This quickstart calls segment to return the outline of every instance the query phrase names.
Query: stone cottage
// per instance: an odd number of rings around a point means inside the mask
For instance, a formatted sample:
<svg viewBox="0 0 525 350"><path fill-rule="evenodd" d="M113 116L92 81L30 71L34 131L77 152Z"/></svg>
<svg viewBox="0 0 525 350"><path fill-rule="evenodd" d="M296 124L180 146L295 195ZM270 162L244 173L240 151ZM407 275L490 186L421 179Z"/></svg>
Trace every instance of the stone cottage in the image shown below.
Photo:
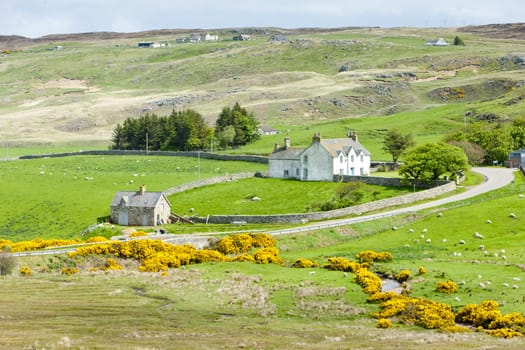
<svg viewBox="0 0 525 350"><path fill-rule="evenodd" d="M155 226L169 222L169 218L171 214L171 205L166 196L161 192L147 192L146 188L143 184L138 191L118 191L111 202L111 221L116 224L126 226Z"/></svg>
<svg viewBox="0 0 525 350"><path fill-rule="evenodd" d="M356 132L353 131L348 133L348 138L326 139L322 139L320 134L315 134L310 145L306 148L292 148L288 134L285 138L285 142L283 146L277 145L269 158L269 177L280 178L292 178L301 180L320 181L333 181L335 175L370 175L371 154L363 145L359 143Z"/></svg>
<svg viewBox="0 0 525 350"><path fill-rule="evenodd" d="M525 167L525 149L520 149L522 150L517 150L510 153L509 156L509 166L512 168L516 168Z"/></svg>

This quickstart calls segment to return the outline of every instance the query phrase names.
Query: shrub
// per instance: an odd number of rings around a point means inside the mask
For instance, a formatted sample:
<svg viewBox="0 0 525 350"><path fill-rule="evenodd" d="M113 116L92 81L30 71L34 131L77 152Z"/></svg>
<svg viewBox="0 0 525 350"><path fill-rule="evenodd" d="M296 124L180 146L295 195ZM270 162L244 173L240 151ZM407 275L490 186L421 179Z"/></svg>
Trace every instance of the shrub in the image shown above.
<svg viewBox="0 0 525 350"><path fill-rule="evenodd" d="M254 257L252 255L248 254L240 254L242 255L238 255L232 258L231 259L232 262L249 262L254 263L255 261Z"/></svg>
<svg viewBox="0 0 525 350"><path fill-rule="evenodd" d="M32 273L31 268L30 270L29 266L25 265L21 267L19 271L22 276L30 276Z"/></svg>
<svg viewBox="0 0 525 350"><path fill-rule="evenodd" d="M437 292L451 294L457 292L458 288L457 284L456 283L452 281L448 281L444 282L441 281L437 283L437 286L436 290Z"/></svg>
<svg viewBox="0 0 525 350"><path fill-rule="evenodd" d="M131 238L137 237L141 237L148 236L148 235L149 234L144 231L141 230L133 232L128 236Z"/></svg>
<svg viewBox="0 0 525 350"><path fill-rule="evenodd" d="M74 267L63 267L61 270L61 274L66 275L70 275L75 274L79 272L78 268Z"/></svg>
<svg viewBox="0 0 525 350"><path fill-rule="evenodd" d="M418 270L418 274L420 275L424 275L428 272L427 271L423 266L420 266Z"/></svg>
<svg viewBox="0 0 525 350"><path fill-rule="evenodd" d="M486 330L487 334L498 337L504 338L523 337L523 334L512 329L506 328L498 328L500 329L490 330Z"/></svg>
<svg viewBox="0 0 525 350"><path fill-rule="evenodd" d="M365 268L361 268L355 272L354 280L361 286L366 294L372 295L376 293L381 292L382 283L380 278L374 273Z"/></svg>
<svg viewBox="0 0 525 350"><path fill-rule="evenodd" d="M387 252L376 252L369 250L365 251L363 251L357 254L356 257L357 260L362 263L365 262L369 263L378 262L391 262L393 261L393 257L391 253Z"/></svg>
<svg viewBox="0 0 525 350"><path fill-rule="evenodd" d="M380 318L377 323L376 326L377 328L381 328L385 329L387 328L391 328L392 324L390 320L384 318Z"/></svg>
<svg viewBox="0 0 525 350"><path fill-rule="evenodd" d="M122 266L115 260L111 258L107 258L103 269L106 271L111 270L122 270Z"/></svg>
<svg viewBox="0 0 525 350"><path fill-rule="evenodd" d="M281 265L285 264L283 259L279 257L279 252L277 248L269 247L271 248L262 248L255 252L254 257L256 263L261 264L275 263Z"/></svg>
<svg viewBox="0 0 525 350"><path fill-rule="evenodd" d="M411 273L410 271L405 269L405 270L400 271L395 277L395 278L398 282L402 283L410 279L411 277Z"/></svg>
<svg viewBox="0 0 525 350"><path fill-rule="evenodd" d="M307 260L309 259L300 258L294 262L291 266L297 268L308 268L317 267L318 265L315 261Z"/></svg>
<svg viewBox="0 0 525 350"><path fill-rule="evenodd" d="M327 269L332 270L350 272L355 272L360 269L368 267L368 264L362 264L340 257L332 257L327 259L327 263L323 267Z"/></svg>
<svg viewBox="0 0 525 350"><path fill-rule="evenodd" d="M107 242L108 240L108 239L102 236L94 236L96 237L92 237L86 240L86 243L96 243Z"/></svg>

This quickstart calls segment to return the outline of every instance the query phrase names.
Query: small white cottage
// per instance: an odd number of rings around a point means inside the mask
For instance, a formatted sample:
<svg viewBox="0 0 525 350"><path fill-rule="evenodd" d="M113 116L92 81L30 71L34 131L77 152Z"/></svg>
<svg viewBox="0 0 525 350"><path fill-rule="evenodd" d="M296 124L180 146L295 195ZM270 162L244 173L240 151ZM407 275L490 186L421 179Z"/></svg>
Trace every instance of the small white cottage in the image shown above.
<svg viewBox="0 0 525 350"><path fill-rule="evenodd" d="M168 221L171 214L171 205L167 198L163 192L146 192L146 188L143 184L138 191L121 191L117 192L112 201L111 206L111 221L116 224L124 226L154 226L170 222Z"/></svg>
<svg viewBox="0 0 525 350"><path fill-rule="evenodd" d="M284 146L276 145L274 151L269 158L269 177L280 178L293 178L301 180L320 181L333 181L335 175L370 175L371 154L363 145L358 142L357 135L354 131L349 133L347 138L329 139L322 139L319 134L314 135L311 145L306 148L292 148L288 134L285 138L285 142Z"/></svg>

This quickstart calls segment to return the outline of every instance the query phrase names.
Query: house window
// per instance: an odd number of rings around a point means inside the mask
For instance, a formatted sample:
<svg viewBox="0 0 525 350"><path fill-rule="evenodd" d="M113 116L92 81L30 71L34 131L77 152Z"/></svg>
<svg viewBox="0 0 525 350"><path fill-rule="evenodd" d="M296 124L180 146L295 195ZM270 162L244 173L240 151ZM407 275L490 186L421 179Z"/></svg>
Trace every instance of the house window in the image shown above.
<svg viewBox="0 0 525 350"><path fill-rule="evenodd" d="M360 175L364 175L364 168L360 168Z"/></svg>
<svg viewBox="0 0 525 350"><path fill-rule="evenodd" d="M353 175L351 176L355 175L355 170L352 166L352 168L350 168L350 175Z"/></svg>
<svg viewBox="0 0 525 350"><path fill-rule="evenodd" d="M354 160L354 155L352 155L351 157L351 161L353 164Z"/></svg>
<svg viewBox="0 0 525 350"><path fill-rule="evenodd" d="M300 175L300 171L299 168L296 168L296 176L298 179Z"/></svg>
<svg viewBox="0 0 525 350"><path fill-rule="evenodd" d="M342 168L340 168L339 173L339 175L344 175L344 169Z"/></svg>
<svg viewBox="0 0 525 350"><path fill-rule="evenodd" d="M303 161L304 163L308 163L308 156L306 155L303 156Z"/></svg>
<svg viewBox="0 0 525 350"><path fill-rule="evenodd" d="M289 171L288 170L284 170L284 177L288 177L289 175Z"/></svg>
<svg viewBox="0 0 525 350"><path fill-rule="evenodd" d="M343 163L343 155L340 155L339 159L340 157L340 163Z"/></svg>
<svg viewBox="0 0 525 350"><path fill-rule="evenodd" d="M364 158L364 156L362 155L360 155L360 161L363 162Z"/></svg>
<svg viewBox="0 0 525 350"><path fill-rule="evenodd" d="M307 168L303 168L303 179L307 179L308 177L308 170Z"/></svg>

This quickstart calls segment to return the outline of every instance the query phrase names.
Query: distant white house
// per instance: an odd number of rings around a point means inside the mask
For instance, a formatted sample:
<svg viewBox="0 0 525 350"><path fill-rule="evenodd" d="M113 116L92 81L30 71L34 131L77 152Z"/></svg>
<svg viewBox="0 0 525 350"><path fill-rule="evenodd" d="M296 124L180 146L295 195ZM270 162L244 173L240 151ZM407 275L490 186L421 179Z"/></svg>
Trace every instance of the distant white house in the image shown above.
<svg viewBox="0 0 525 350"><path fill-rule="evenodd" d="M280 133L280 131L270 126L264 125L262 125L258 127L257 133L260 135L276 135Z"/></svg>
<svg viewBox="0 0 525 350"><path fill-rule="evenodd" d="M250 35L245 34L242 34L232 37L232 40L237 41L247 41L252 39Z"/></svg>
<svg viewBox="0 0 525 350"><path fill-rule="evenodd" d="M203 33L205 34L201 34L201 41L218 41L219 39L220 38L216 35L211 35L208 33Z"/></svg>
<svg viewBox="0 0 525 350"><path fill-rule="evenodd" d="M291 178L308 181L333 181L334 175L370 175L371 154L363 145L359 143L355 132L350 132L347 138L327 139L322 139L319 134L315 134L310 145L305 148L292 148L288 134L285 138L285 143L283 146L277 145L269 158L269 177L278 178Z"/></svg>
<svg viewBox="0 0 525 350"><path fill-rule="evenodd" d="M430 46L448 46L449 44L442 38L438 38L440 39L428 41L425 45Z"/></svg>

